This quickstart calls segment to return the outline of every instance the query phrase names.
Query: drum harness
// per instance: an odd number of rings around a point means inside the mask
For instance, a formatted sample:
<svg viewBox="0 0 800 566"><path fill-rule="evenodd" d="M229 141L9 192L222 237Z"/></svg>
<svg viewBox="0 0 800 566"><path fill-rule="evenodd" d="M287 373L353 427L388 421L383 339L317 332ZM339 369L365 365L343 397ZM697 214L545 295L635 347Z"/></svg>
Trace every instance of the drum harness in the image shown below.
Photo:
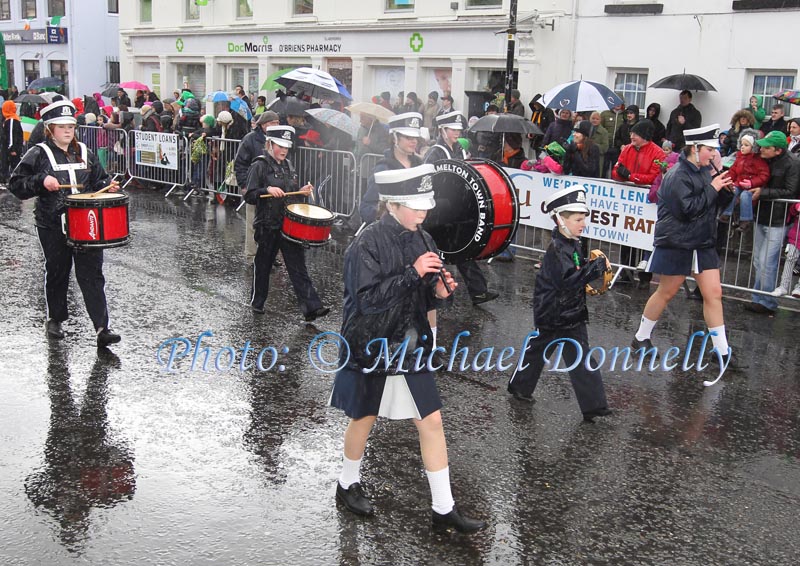
<svg viewBox="0 0 800 566"><path fill-rule="evenodd" d="M50 163L51 167L54 172L58 172L67 171L69 178L69 184L72 185L71 194L75 194L79 192L77 186L78 184L76 170L86 170L88 161L87 146L81 142L77 142L80 148L82 161L78 163L57 163L55 156L49 146L44 142L37 144L45 153ZM62 227L62 231L66 236L66 214L61 214Z"/></svg>

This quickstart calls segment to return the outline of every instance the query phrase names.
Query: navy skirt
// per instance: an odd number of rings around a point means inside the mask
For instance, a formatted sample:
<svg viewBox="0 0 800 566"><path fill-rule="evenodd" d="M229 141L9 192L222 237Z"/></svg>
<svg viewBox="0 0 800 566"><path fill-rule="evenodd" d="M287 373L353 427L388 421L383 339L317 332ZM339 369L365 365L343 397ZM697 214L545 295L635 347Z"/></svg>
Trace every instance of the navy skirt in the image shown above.
<svg viewBox="0 0 800 566"><path fill-rule="evenodd" d="M390 418L415 418L422 419L443 407L433 373L405 374L397 376L382 376L369 373L365 374L345 367L336 374L329 404L344 411L347 416L354 419L370 416L386 416Z"/></svg>
<svg viewBox="0 0 800 566"><path fill-rule="evenodd" d="M719 269L720 263L718 254L714 248L705 248L692 250L688 249L665 248L656 246L653 251L645 271L663 275L675 275L688 276L708 270Z"/></svg>

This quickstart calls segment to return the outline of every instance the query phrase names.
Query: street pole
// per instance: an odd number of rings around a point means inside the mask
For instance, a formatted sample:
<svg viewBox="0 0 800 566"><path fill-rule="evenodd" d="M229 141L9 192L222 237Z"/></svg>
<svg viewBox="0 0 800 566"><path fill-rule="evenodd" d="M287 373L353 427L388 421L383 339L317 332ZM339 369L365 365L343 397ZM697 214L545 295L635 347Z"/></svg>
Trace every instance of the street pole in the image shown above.
<svg viewBox="0 0 800 566"><path fill-rule="evenodd" d="M507 31L507 38L508 42L507 47L506 75L505 86L505 111L508 112L513 84L514 57L515 55L515 36L517 31L516 27L517 19L517 10L518 0L511 0L510 7L509 27Z"/></svg>

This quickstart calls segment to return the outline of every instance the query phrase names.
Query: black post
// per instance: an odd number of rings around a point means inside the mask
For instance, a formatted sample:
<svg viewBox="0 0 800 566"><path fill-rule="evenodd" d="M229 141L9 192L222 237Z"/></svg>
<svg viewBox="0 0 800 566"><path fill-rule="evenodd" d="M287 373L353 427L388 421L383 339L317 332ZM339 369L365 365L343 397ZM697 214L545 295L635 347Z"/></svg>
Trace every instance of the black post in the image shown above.
<svg viewBox="0 0 800 566"><path fill-rule="evenodd" d="M515 55L515 36L517 31L516 27L517 17L517 10L518 0L511 0L509 26L507 33L508 42L506 68L505 93L505 111L508 112L513 84L514 57Z"/></svg>

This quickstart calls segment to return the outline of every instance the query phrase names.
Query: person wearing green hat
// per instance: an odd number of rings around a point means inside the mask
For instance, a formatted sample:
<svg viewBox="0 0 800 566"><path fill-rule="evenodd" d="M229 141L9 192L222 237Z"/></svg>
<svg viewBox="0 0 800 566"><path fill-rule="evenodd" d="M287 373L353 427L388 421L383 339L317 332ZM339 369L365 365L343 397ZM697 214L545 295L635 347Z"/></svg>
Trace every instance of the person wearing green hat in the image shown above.
<svg viewBox="0 0 800 566"><path fill-rule="evenodd" d="M786 230L787 204L783 202L774 202L779 199L797 199L800 186L800 161L790 156L787 150L788 144L785 133L774 129L763 138L756 141L762 158L766 160L770 169L770 179L766 186L755 188L751 191L754 204L758 202L754 232L753 262L755 277L753 288L762 293L752 293L752 303L745 304L744 308L752 313L773 315L778 307L777 299L768 294L775 289L782 245Z"/></svg>

